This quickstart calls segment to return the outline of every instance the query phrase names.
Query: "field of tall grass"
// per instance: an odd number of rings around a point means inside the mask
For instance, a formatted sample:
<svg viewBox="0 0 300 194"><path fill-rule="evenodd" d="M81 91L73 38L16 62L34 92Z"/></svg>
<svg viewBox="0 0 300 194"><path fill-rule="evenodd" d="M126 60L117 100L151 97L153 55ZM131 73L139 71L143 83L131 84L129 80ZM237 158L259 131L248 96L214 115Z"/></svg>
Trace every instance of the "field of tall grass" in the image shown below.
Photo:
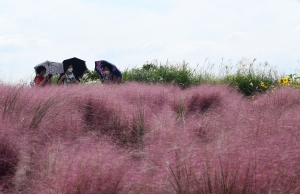
<svg viewBox="0 0 300 194"><path fill-rule="evenodd" d="M174 85L149 84L126 82L119 85L83 85L76 87L52 87L38 88L13 86L4 84L0 85L0 193L41 193L45 194L60 193L94 194L99 193L133 194L142 193L172 194L209 193L300 193L300 115L300 90L284 87L268 93L264 93L253 98L247 98L232 87L220 84L203 84L186 88Z"/></svg>

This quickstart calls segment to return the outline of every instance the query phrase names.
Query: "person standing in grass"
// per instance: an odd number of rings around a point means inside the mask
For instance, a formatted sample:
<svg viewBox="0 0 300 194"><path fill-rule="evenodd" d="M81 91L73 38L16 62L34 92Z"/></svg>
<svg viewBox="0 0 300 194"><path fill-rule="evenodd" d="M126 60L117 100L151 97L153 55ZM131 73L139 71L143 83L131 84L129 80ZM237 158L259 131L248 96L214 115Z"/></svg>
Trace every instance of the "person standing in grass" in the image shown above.
<svg viewBox="0 0 300 194"><path fill-rule="evenodd" d="M74 84L78 85L80 83L76 78L73 73L73 67L74 66L70 65L65 69L65 73L61 74L59 79L58 80L58 85L63 85L61 84L68 85Z"/></svg>
<svg viewBox="0 0 300 194"><path fill-rule="evenodd" d="M110 83L120 83L122 80L122 75L121 73L115 65L111 64L111 63L104 60L100 60L95 62L95 72L96 70L99 74L101 78L101 83L105 83L103 84Z"/></svg>
<svg viewBox="0 0 300 194"><path fill-rule="evenodd" d="M47 85L51 85L52 81L51 82L52 75L50 74L46 76L45 77L46 72L46 68L43 66L39 66L38 68L37 66L36 73L36 77L34 79L34 85L43 87Z"/></svg>

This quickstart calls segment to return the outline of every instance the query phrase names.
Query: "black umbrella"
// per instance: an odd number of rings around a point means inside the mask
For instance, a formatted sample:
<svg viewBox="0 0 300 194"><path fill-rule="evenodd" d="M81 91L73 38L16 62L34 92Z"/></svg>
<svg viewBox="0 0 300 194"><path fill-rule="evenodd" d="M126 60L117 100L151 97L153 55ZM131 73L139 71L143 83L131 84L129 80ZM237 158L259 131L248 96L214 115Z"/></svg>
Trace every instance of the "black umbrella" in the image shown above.
<svg viewBox="0 0 300 194"><path fill-rule="evenodd" d="M85 61L82 60L75 57L73 58L67 59L63 61L63 65L64 71L65 73L69 66L70 65L74 66L73 67L73 73L74 75L77 79L82 77L84 73L87 69L85 62Z"/></svg>

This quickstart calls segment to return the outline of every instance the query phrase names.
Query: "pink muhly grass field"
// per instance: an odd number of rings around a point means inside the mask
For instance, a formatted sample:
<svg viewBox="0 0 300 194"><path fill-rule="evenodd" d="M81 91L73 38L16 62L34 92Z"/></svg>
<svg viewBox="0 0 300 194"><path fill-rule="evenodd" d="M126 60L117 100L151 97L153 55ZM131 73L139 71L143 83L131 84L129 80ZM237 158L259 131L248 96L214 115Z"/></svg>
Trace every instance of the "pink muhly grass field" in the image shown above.
<svg viewBox="0 0 300 194"><path fill-rule="evenodd" d="M263 94L253 99L246 98L229 87L221 85L202 85L183 90L171 85L152 85L133 83L128 83L121 85L112 85L35 88L0 85L1 94L0 101L0 193L80 193L84 194L109 193L232 193L300 193L300 115L300 91L296 89L283 88L271 93Z"/></svg>

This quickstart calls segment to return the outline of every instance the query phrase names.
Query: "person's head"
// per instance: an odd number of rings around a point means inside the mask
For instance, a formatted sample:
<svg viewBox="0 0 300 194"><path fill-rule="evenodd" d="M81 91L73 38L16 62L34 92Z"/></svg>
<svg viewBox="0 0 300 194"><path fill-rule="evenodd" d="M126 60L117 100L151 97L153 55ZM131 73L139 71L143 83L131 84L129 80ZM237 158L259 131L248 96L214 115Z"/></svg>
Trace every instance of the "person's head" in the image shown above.
<svg viewBox="0 0 300 194"><path fill-rule="evenodd" d="M110 74L111 70L106 66L105 65L104 70L106 74Z"/></svg>
<svg viewBox="0 0 300 194"><path fill-rule="evenodd" d="M65 72L69 74L72 74L73 70L73 66L71 65L70 65L66 68Z"/></svg>
<svg viewBox="0 0 300 194"><path fill-rule="evenodd" d="M44 76L46 72L46 68L44 66L40 66L36 68L36 74L38 74L40 76Z"/></svg>

